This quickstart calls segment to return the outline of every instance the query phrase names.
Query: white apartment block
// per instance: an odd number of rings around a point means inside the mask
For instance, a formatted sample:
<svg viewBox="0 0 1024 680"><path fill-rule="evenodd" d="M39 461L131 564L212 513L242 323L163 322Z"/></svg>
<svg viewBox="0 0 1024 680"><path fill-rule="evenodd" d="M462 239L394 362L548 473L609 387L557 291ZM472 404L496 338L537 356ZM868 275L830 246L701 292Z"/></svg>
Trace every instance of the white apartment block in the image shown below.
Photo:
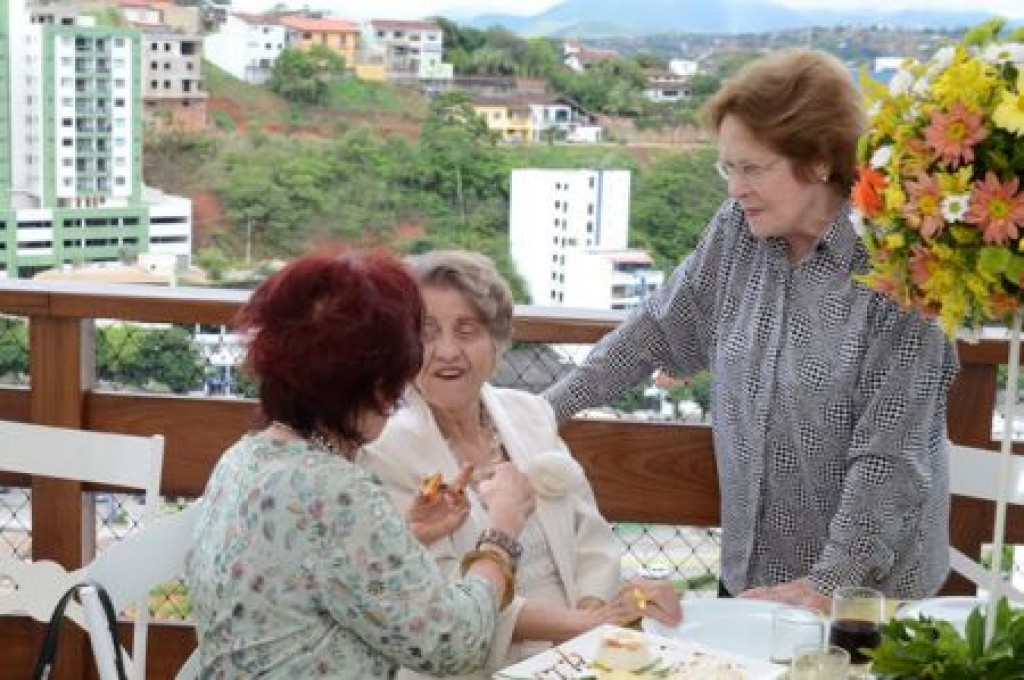
<svg viewBox="0 0 1024 680"><path fill-rule="evenodd" d="M653 287L659 286L664 276L654 268L651 259L640 251L628 250L630 172L622 170L555 170L527 169L512 171L510 186L510 252L518 273L524 278L533 304L544 306L586 307L608 309L625 309L633 306Z"/></svg>
<svg viewBox="0 0 1024 680"><path fill-rule="evenodd" d="M218 67L238 79L257 85L265 83L270 77L273 65L283 50L287 48L287 28L279 23L274 15L228 14L218 31L205 37L203 47L206 58Z"/></svg>
<svg viewBox="0 0 1024 680"><path fill-rule="evenodd" d="M389 79L450 79L452 75L452 65L443 63L443 33L438 25L427 21L412 21L373 19L363 23L361 61L372 64L384 64Z"/></svg>
<svg viewBox="0 0 1024 680"><path fill-rule="evenodd" d="M0 127L0 277L26 277L42 270L69 264L123 260L149 251L151 244L151 208L162 211L161 249L179 256L187 263L191 250L191 204L186 198L154 203L142 182L140 35L135 29L96 27L83 18L72 24L32 16L22 0L0 0L0 63L7 64L6 88L0 88L0 112L10 123Z"/></svg>

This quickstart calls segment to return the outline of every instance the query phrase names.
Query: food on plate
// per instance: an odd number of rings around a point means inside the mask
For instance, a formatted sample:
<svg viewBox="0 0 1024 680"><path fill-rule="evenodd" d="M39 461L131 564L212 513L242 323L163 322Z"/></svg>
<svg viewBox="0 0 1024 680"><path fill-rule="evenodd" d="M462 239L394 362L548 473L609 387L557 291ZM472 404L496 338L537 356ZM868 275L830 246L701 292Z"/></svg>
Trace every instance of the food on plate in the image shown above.
<svg viewBox="0 0 1024 680"><path fill-rule="evenodd" d="M599 644L594 666L597 670L618 671L635 671L650 664L652 660L652 655L647 640L643 634L629 630L615 630L604 636Z"/></svg>
<svg viewBox="0 0 1024 680"><path fill-rule="evenodd" d="M425 476L422 481L420 487L420 494L428 501L433 499L439 492L443 483L443 472L435 472Z"/></svg>

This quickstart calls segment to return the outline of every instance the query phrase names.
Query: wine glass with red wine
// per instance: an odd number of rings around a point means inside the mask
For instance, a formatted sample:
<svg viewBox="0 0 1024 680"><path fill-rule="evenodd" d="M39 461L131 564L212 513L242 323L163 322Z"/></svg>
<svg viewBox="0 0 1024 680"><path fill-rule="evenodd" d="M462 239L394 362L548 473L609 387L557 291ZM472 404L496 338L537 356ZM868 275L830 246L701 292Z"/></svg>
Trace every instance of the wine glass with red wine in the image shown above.
<svg viewBox="0 0 1024 680"><path fill-rule="evenodd" d="M832 597L832 618L830 626L829 642L844 649L850 653L851 663L855 665L866 665L871 660L860 650L877 648L881 642L881 626L884 620L885 600L883 593L870 588L850 586L836 588Z"/></svg>

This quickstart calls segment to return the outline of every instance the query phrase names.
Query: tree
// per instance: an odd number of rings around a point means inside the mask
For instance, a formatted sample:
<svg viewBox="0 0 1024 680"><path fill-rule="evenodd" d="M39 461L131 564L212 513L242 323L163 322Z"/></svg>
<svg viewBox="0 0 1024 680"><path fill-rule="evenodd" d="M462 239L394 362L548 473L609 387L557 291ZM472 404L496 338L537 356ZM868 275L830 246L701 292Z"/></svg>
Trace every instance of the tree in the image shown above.
<svg viewBox="0 0 1024 680"><path fill-rule="evenodd" d="M28 351L28 335L26 323L20 319L8 317L0 317L0 376L18 376L26 374L29 370Z"/></svg>
<svg viewBox="0 0 1024 680"><path fill-rule="evenodd" d="M97 348L97 374L99 378L113 383L137 387L145 387L154 384L161 385L173 393L184 393L198 386L203 374L201 357L188 331L181 327L149 328L127 324L118 324L98 329L96 342Z"/></svg>
<svg viewBox="0 0 1024 680"><path fill-rule="evenodd" d="M300 105L326 105L330 99L329 82L344 72L345 66L344 58L336 52L325 46L317 44L306 50L292 49L284 49L275 61L267 85L269 89L287 100Z"/></svg>

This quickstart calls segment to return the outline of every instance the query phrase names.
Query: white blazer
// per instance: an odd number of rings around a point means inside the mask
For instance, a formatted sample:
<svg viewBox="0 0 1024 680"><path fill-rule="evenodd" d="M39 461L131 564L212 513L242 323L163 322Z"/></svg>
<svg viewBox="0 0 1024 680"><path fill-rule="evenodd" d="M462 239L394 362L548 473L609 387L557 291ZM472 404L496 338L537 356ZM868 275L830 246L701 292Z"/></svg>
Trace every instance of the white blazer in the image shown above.
<svg viewBox="0 0 1024 680"><path fill-rule="evenodd" d="M557 498L538 496L535 512L552 552L552 556L569 601L574 604L584 597L592 596L608 601L618 593L621 574L621 545L597 509L592 491L580 467L579 481L569 492ZM380 438L362 449L357 462L378 474L400 512L404 513L412 503L424 476L440 470L447 481L457 476L459 465L439 429L428 405L416 389L407 390L407 405L391 416ZM558 434L554 414L546 399L523 391L498 388L484 384L482 399L501 437L510 460L523 470L527 470L532 459L543 453L563 455L571 465L578 466ZM458 578L461 556L475 547L477 538L486 525L485 511L470 495L471 513L463 525L449 536L432 543L430 550L444 573ZM500 616L487 666L488 671L499 669L516 659L507 659L514 625L524 601L518 596Z"/></svg>

